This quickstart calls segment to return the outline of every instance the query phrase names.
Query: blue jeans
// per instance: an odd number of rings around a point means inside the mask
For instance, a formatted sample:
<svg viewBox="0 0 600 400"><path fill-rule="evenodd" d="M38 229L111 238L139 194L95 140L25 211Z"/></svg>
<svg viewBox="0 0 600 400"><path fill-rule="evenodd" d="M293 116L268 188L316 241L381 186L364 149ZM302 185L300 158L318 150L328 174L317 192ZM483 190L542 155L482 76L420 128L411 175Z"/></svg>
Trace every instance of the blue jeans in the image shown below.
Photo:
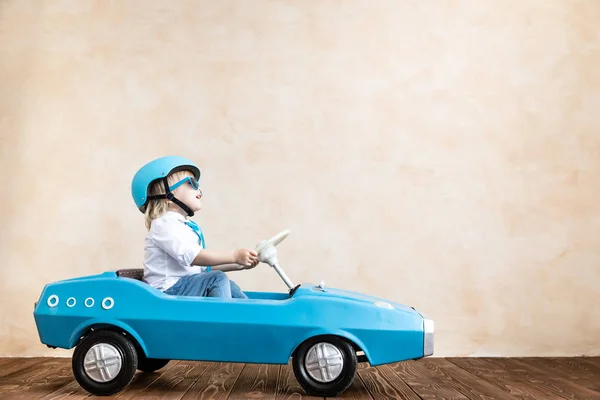
<svg viewBox="0 0 600 400"><path fill-rule="evenodd" d="M230 280L226 274L222 271L209 271L182 277L172 286L164 292L165 294L187 296L213 297L230 298L238 298L247 299L248 297L244 294L236 283Z"/></svg>

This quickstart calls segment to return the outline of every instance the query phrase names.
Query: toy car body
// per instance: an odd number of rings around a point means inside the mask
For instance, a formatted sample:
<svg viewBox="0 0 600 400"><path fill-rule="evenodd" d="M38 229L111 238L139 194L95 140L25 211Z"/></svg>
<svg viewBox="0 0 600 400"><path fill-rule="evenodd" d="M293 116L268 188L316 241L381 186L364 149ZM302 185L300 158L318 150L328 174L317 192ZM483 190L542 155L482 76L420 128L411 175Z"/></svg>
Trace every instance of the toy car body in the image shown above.
<svg viewBox="0 0 600 400"><path fill-rule="evenodd" d="M109 395L123 389L129 384L136 370L151 371L161 368L170 360L189 360L223 362L287 364L292 357L295 376L308 393L330 397L346 389L354 378L357 362L366 361L374 366L433 355L434 322L411 307L362 294L311 284L298 285L288 293L262 292L245 292L250 299L230 299L168 295L142 282L143 270L127 269L55 282L45 286L34 309L34 317L41 342L49 347L69 349L76 347L73 357L74 374L80 384L89 392L100 395Z"/></svg>

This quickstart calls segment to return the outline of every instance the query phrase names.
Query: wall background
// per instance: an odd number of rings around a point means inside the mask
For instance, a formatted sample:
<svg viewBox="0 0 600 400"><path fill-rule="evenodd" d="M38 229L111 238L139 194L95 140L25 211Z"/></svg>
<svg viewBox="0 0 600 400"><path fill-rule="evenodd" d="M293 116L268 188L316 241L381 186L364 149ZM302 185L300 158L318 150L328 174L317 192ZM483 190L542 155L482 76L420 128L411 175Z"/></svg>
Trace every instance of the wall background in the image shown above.
<svg viewBox="0 0 600 400"><path fill-rule="evenodd" d="M225 249L253 245L287 227L292 233L280 246L280 262L294 282L325 280L328 285L374 294L421 308L437 321L436 356L600 354L600 178L600 30L600 2L593 0L427 1L391 0L342 2L336 1L60 1L46 2L6 0L0 2L0 229L0 356L68 355L67 351L49 350L39 342L31 312L44 284L59 279L141 265L145 228L130 196L130 181L137 168L150 159L170 153L195 158L203 170L204 209L196 219L206 231L209 247ZM286 286L267 265L231 276L245 289L284 291Z"/></svg>

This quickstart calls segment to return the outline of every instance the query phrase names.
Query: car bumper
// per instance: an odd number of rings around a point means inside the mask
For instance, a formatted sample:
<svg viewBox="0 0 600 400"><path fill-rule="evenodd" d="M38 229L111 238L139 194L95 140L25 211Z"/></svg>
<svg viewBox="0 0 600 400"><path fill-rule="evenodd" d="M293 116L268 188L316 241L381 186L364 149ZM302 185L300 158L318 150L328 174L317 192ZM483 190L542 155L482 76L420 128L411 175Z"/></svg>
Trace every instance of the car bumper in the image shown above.
<svg viewBox="0 0 600 400"><path fill-rule="evenodd" d="M424 335L423 356L425 357L433 355L434 351L434 321L430 319L424 318Z"/></svg>

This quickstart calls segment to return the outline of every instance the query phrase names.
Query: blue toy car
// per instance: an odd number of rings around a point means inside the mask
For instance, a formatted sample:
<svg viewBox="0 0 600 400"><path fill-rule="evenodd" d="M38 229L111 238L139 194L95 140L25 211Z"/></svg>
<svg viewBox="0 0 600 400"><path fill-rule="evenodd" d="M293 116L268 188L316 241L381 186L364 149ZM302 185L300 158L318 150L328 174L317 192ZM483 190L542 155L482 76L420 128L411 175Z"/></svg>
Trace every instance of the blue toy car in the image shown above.
<svg viewBox="0 0 600 400"><path fill-rule="evenodd" d="M171 360L287 364L291 357L295 377L308 394L322 396L335 396L348 388L354 380L358 362L368 362L374 366L433 355L434 322L413 308L367 295L311 284L293 285L278 264L275 246L289 234L287 230L256 246L260 260L269 264L277 271L290 290L284 293L262 292L245 292L250 299L229 299L167 295L143 282L141 269L125 269L55 282L45 286L34 308L34 317L41 342L52 348L74 349L72 367L75 378L84 389L95 395L111 395L127 387L137 370L149 372L162 368Z"/></svg>

